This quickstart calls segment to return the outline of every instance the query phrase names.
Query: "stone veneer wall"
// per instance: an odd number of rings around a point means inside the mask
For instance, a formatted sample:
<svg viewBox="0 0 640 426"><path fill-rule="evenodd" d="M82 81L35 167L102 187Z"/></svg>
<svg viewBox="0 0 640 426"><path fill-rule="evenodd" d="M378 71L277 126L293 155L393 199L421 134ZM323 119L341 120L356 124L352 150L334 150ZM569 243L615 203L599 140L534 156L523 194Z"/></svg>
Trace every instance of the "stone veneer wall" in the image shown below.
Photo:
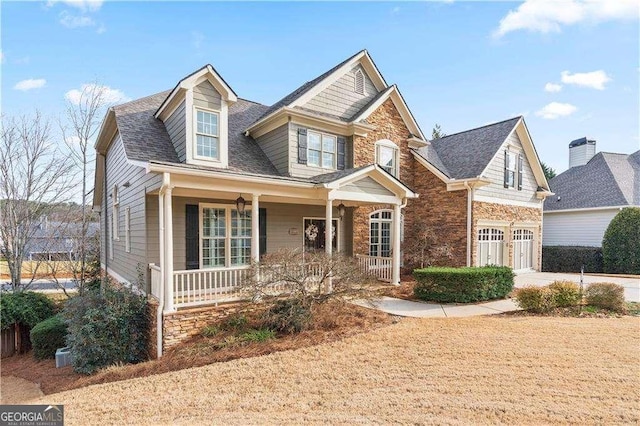
<svg viewBox="0 0 640 426"><path fill-rule="evenodd" d="M473 239L472 252L472 265L476 265L478 221L482 219L498 221L507 221L509 224L505 238L508 242L508 262L507 266L513 267L513 251L512 234L515 224L530 223L536 224L537 228L534 232L535 238L534 245L537 255L533 265L536 270L541 270L542 248L542 217L543 213L542 206L539 208L516 206L474 201L472 205L472 215L473 219L472 232Z"/></svg>
<svg viewBox="0 0 640 426"><path fill-rule="evenodd" d="M409 149L407 140L411 135L391 99L387 99L382 105L367 118L367 122L375 126L375 130L370 131L366 137L353 136L353 167L359 167L375 163L375 143L383 138L393 141L399 148L399 158L400 180L412 189L413 182L413 170L415 161ZM389 204L353 208L353 254L363 254L368 255L369 245L369 216L373 211L381 209L393 209ZM409 218L405 214L405 228Z"/></svg>
<svg viewBox="0 0 640 426"><path fill-rule="evenodd" d="M151 359L157 359L157 315L158 301L154 296L149 296L148 299L147 312L149 323L148 345L149 357Z"/></svg>
<svg viewBox="0 0 640 426"><path fill-rule="evenodd" d="M192 337L199 335L204 327L214 324L229 316L239 313L250 312L252 309L242 304L235 303L231 304L225 304L218 306L213 306L189 309L180 310L170 313L165 313L163 317L163 350L166 350Z"/></svg>

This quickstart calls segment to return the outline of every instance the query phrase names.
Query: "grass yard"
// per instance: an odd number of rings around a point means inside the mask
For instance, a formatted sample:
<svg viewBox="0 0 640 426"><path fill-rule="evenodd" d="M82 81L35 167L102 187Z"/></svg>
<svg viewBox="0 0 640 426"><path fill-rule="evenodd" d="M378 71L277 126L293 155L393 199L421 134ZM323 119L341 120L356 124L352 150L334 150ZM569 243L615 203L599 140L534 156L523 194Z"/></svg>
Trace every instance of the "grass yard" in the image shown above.
<svg viewBox="0 0 640 426"><path fill-rule="evenodd" d="M54 270L56 271L56 276L59 278L71 278L73 275L74 262L66 261L39 262L33 261L24 261L22 264L22 278L32 278L34 270L36 271L35 278L40 279L50 278ZM0 260L0 279L10 279L10 271L6 260Z"/></svg>
<svg viewBox="0 0 640 426"><path fill-rule="evenodd" d="M640 420L640 317L603 318L508 317L503 316L450 319L406 319L396 324L327 344L253 358L242 359L146 377L88 387L45 396L30 403L65 403L65 424L275 424L328 423L547 424L637 424Z"/></svg>

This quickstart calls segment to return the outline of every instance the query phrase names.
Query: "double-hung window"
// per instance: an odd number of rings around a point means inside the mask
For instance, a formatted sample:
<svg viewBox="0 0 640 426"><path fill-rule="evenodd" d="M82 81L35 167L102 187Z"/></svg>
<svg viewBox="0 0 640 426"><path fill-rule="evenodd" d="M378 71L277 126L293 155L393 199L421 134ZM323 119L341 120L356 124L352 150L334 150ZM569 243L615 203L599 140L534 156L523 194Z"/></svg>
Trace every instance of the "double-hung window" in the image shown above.
<svg viewBox="0 0 640 426"><path fill-rule="evenodd" d="M517 187L518 191L522 189L523 170L523 157L516 152L506 151L505 154L504 179L504 188L513 188Z"/></svg>
<svg viewBox="0 0 640 426"><path fill-rule="evenodd" d="M376 142L376 163L382 168L397 178L399 173L398 154L398 148L392 141L386 140Z"/></svg>
<svg viewBox="0 0 640 426"><path fill-rule="evenodd" d="M196 109L196 157L218 160L220 159L219 117L219 113L215 112L198 109Z"/></svg>
<svg viewBox="0 0 640 426"><path fill-rule="evenodd" d="M231 266L248 265L251 260L251 212L249 208L240 214L234 206L221 206L201 205L201 220L202 228L201 247L202 267L209 268Z"/></svg>
<svg viewBox="0 0 640 426"><path fill-rule="evenodd" d="M232 266L249 264L251 259L251 212L247 210L240 214L235 208L231 212L231 238L230 236L231 249L230 258Z"/></svg>
<svg viewBox="0 0 640 426"><path fill-rule="evenodd" d="M313 166L331 169L336 169L336 144L337 140L336 136L321 133L309 130L307 134L308 138L308 147L307 164Z"/></svg>

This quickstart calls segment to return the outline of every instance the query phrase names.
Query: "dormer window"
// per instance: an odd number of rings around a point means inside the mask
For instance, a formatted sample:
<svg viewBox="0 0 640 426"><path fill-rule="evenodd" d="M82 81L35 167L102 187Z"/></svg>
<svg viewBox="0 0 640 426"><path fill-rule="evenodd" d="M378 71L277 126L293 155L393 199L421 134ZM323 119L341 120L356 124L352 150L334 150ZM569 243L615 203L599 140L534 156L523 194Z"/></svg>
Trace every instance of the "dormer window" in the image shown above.
<svg viewBox="0 0 640 426"><path fill-rule="evenodd" d="M355 73L354 89L355 93L363 95L365 95L364 72L360 69L358 69Z"/></svg>
<svg viewBox="0 0 640 426"><path fill-rule="evenodd" d="M219 129L219 113L196 108L196 129L195 133L196 137L196 148L195 157L198 158L219 160L220 156Z"/></svg>
<svg viewBox="0 0 640 426"><path fill-rule="evenodd" d="M321 133L309 130L307 133L308 142L307 165L331 169L336 169L336 144L337 140L336 136Z"/></svg>
<svg viewBox="0 0 640 426"><path fill-rule="evenodd" d="M398 148L396 144L389 140L383 140L376 142L376 163L382 168L397 178L399 175Z"/></svg>

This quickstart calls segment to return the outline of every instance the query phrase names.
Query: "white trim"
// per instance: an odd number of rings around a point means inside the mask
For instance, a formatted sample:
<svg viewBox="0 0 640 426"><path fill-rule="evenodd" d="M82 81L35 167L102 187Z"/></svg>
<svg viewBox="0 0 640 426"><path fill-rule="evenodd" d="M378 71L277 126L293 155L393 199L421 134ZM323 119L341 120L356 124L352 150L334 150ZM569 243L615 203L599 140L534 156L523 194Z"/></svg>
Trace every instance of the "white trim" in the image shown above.
<svg viewBox="0 0 640 426"><path fill-rule="evenodd" d="M520 201L514 200L509 200L498 198L488 196L476 195L474 201L490 203L495 204L516 206L540 209L542 210L543 206L543 201L539 200L535 202Z"/></svg>
<svg viewBox="0 0 640 426"><path fill-rule="evenodd" d="M412 151L414 158L422 165L430 171L444 183L447 183L451 180L446 175L430 163L415 151Z"/></svg>
<svg viewBox="0 0 640 426"><path fill-rule="evenodd" d="M334 134L311 129L307 129L307 165L310 167L314 167L326 170L337 170L337 143L338 137ZM329 154L333 154L333 161L330 167L325 166L324 163L323 156L325 152L324 147L324 138L325 136L334 140L333 145L333 152L326 152ZM319 136L320 140L320 150L310 149L309 134L312 133ZM309 154L310 151L315 151L320 153L319 161L320 165L310 164Z"/></svg>
<svg viewBox="0 0 640 426"><path fill-rule="evenodd" d="M221 163L222 140L221 121L221 111L193 105L193 119L194 121L193 126L193 138L192 142L196 145L193 146L192 159L197 159L206 161L206 164L213 163ZM210 137L217 139L217 158L197 155L197 136L199 135ZM199 133L197 129L198 112L201 112L208 114L215 115L217 123L216 122L217 134L215 135L211 134Z"/></svg>
<svg viewBox="0 0 640 426"><path fill-rule="evenodd" d="M624 208L640 207L640 205L622 205L620 206L607 206L601 207L579 208L572 209L556 210L544 210L543 214L555 214L559 213L580 212L596 211L607 210L620 210Z"/></svg>
<svg viewBox="0 0 640 426"><path fill-rule="evenodd" d="M392 172L388 172L398 179L400 172L399 168L400 158L400 151L398 145L392 141L388 139L382 139L375 142L375 163L380 167L385 170L387 169L380 162L380 148L388 148L392 150Z"/></svg>
<svg viewBox="0 0 640 426"><path fill-rule="evenodd" d="M130 254L131 250L131 233L130 212L130 208L128 205L125 209L125 252Z"/></svg>
<svg viewBox="0 0 640 426"><path fill-rule="evenodd" d="M199 239L198 243L199 247L199 263L200 269L211 270L222 269L234 267L250 266L251 258L251 252L248 261L249 263L238 265L231 265L231 241L234 237L232 237L232 217L233 211L237 209L235 204L214 203L198 202L199 210ZM214 209L225 209L225 234L224 238L225 244L225 261L223 266L204 266L203 261L203 247L202 240L204 239L203 228L203 211L205 208ZM244 214L249 216L252 220L251 226L253 231L254 226L251 204L245 206ZM252 236L247 237L235 237L236 238L246 238L250 239L253 245ZM213 237L216 239L223 239L219 237ZM252 244L251 250L254 250Z"/></svg>
<svg viewBox="0 0 640 426"><path fill-rule="evenodd" d="M482 219L478 219L476 222L476 226L479 227L508 227L510 224L510 222L505 220L498 220Z"/></svg>

